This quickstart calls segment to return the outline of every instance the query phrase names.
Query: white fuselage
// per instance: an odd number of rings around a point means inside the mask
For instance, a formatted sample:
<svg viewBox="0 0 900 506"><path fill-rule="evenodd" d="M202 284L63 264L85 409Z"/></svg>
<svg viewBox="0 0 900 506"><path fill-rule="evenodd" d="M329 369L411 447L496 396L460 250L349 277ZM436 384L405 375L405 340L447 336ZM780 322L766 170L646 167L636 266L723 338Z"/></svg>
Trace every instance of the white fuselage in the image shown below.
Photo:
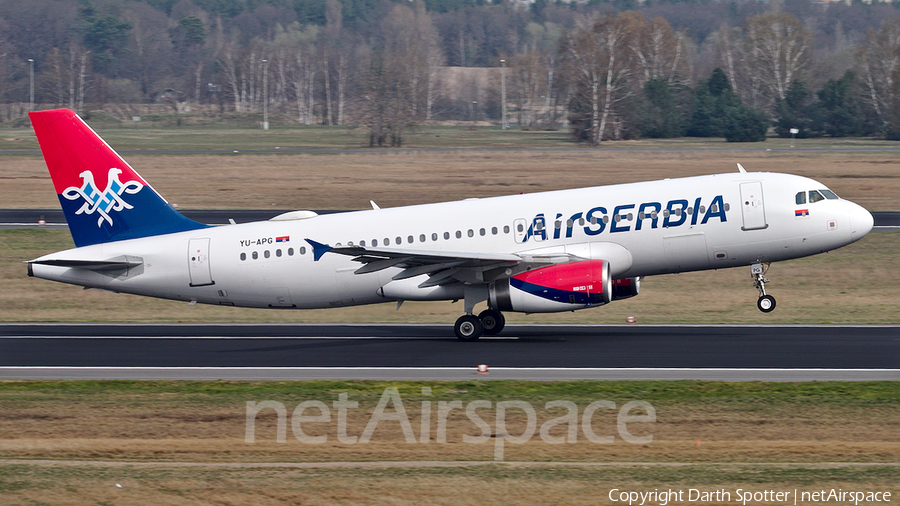
<svg viewBox="0 0 900 506"><path fill-rule="evenodd" d="M378 293L402 268L394 267L365 274L353 273L362 265L346 255L325 254L316 262L308 239L333 246L357 245L431 252L480 253L568 253L583 257L607 256L613 278L639 277L657 274L739 266L797 258L838 248L861 238L871 227L871 215L860 206L838 198L797 205L797 193L825 189L824 185L804 177L772 173L737 173L716 175L362 211L216 227L166 235L98 244L56 253L37 259L102 260L125 256L142 258L142 266L128 270L107 272L38 264L32 266L35 277L126 293L213 304L255 307L316 308L375 303L398 298L409 299L460 298L423 289L419 297L409 282L403 297L386 297ZM684 208L683 221L675 210Z"/></svg>

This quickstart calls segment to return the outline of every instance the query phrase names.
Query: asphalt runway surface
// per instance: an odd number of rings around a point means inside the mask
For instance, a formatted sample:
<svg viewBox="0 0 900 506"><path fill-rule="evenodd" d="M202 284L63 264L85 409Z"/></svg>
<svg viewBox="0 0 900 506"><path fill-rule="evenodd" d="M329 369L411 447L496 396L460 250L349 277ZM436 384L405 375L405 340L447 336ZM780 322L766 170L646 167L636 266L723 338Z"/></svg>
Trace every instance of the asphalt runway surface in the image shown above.
<svg viewBox="0 0 900 506"><path fill-rule="evenodd" d="M427 380L506 379L564 380L573 379L702 379L735 381L900 380L900 326L886 325L843 326L839 325L510 325L501 335L471 343L458 342L450 325L400 324L33 324L0 324L0 378L39 379L404 379ZM489 374L476 374L478 364L489 365Z"/></svg>
<svg viewBox="0 0 900 506"><path fill-rule="evenodd" d="M61 208L53 209L0 209L0 228L40 228L39 220L45 221L43 227L53 229L67 229L67 224ZM226 209L202 209L200 210L179 210L183 215L195 221L211 225L227 225L232 218L237 223L246 223L256 221L263 221L288 211L283 209L230 210ZM900 231L900 212L872 212L875 222L874 231ZM345 212L347 210L314 210L320 214L327 214Z"/></svg>

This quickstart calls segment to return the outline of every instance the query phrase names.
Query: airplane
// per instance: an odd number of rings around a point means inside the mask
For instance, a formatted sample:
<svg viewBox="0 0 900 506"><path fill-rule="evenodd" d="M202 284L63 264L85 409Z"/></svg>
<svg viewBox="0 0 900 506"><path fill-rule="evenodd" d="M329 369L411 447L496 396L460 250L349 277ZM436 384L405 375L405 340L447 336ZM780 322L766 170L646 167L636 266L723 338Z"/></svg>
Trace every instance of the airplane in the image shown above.
<svg viewBox="0 0 900 506"><path fill-rule="evenodd" d="M844 199L813 179L788 174L739 171L721 174L399 207L368 210L322 215L306 210L286 212L267 221L211 227L182 216L75 113L62 108L29 114L76 247L26 262L29 276L116 292L213 305L267 308L325 308L389 302L445 300L464 301L464 313L453 327L462 342L500 333L505 325L504 312L547 313L593 308L638 295L643 278L660 274L748 266L759 295L756 306L765 313L774 310L777 301L765 291L767 267L773 262L813 255L841 247L863 238L873 228L873 216L863 207ZM484 301L489 307L475 316L475 306Z"/></svg>

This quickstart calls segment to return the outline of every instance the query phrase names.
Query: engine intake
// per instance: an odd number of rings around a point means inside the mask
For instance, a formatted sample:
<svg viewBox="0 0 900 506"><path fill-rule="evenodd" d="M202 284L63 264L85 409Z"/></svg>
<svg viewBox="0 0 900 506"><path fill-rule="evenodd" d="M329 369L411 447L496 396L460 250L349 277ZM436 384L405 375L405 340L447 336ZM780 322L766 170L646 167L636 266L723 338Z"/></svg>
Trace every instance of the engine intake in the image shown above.
<svg viewBox="0 0 900 506"><path fill-rule="evenodd" d="M614 279L612 283L612 300L620 300L633 297L639 294L641 277L628 278Z"/></svg>

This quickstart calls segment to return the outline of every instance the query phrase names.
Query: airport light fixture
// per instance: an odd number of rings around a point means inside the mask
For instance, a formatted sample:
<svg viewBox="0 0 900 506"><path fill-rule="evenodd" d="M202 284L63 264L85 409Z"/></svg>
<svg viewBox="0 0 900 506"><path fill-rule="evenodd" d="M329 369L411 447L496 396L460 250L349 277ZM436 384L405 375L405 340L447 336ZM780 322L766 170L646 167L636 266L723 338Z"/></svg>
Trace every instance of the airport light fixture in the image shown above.
<svg viewBox="0 0 900 506"><path fill-rule="evenodd" d="M30 66L29 78L30 76L30 107L29 111L32 112L34 111L34 61L31 57L27 60Z"/></svg>
<svg viewBox="0 0 900 506"><path fill-rule="evenodd" d="M505 82L506 64L505 66L506 60L504 59L500 59L501 67L501 129L505 130L509 127L507 117L507 111L506 88Z"/></svg>
<svg viewBox="0 0 900 506"><path fill-rule="evenodd" d="M261 62L264 64L263 81L264 107L264 111L263 130L269 130L268 113L268 89L267 85L268 65L268 61L269 60L265 59Z"/></svg>

